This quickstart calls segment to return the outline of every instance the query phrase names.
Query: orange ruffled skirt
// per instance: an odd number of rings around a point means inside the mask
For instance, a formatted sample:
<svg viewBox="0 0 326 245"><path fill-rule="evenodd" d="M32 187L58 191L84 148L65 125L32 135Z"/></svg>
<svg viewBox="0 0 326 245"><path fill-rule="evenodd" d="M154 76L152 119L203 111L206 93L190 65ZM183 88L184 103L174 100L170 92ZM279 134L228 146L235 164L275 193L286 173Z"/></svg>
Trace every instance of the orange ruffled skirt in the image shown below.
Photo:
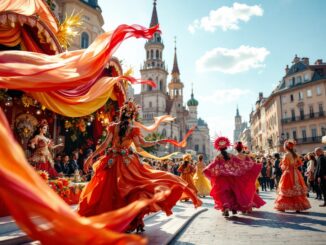
<svg viewBox="0 0 326 245"><path fill-rule="evenodd" d="M278 188L278 195L276 199L274 208L282 211L289 210L293 210L298 211L305 210L311 208L311 206L306 196L307 190L304 180L299 170L295 168L291 168L288 170L284 171L281 177Z"/></svg>
<svg viewBox="0 0 326 245"><path fill-rule="evenodd" d="M91 216L118 209L124 207L133 201L152 198L156 192L164 190L170 190L170 194L166 196L164 200L153 203L145 208L135 221L131 223L128 230L134 230L142 223L142 219L145 214L162 210L168 215L172 214L172 209L178 200L185 196L191 199L196 207L200 206L201 202L193 191L189 188L187 183L178 177L163 171L155 170L148 166L141 163L137 155L133 154L126 156L110 153L106 156L102 156L93 166L95 174L88 185L82 190L78 211L81 216Z"/></svg>

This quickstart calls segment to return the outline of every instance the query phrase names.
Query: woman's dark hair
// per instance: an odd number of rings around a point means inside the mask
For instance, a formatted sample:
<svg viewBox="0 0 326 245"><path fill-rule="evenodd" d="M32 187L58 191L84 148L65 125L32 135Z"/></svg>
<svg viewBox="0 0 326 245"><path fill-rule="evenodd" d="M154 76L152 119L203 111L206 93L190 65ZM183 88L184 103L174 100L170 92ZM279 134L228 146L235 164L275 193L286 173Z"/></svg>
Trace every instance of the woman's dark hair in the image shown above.
<svg viewBox="0 0 326 245"><path fill-rule="evenodd" d="M286 148L292 155L294 159L298 157L299 156L295 153L294 149L286 146Z"/></svg>
<svg viewBox="0 0 326 245"><path fill-rule="evenodd" d="M122 140L125 135L129 125L129 119L132 119L134 115L134 113L131 113L129 117L129 114L128 116L126 115L127 113L123 111L122 111L120 116L119 129L118 135L119 135L120 142L121 144Z"/></svg>
<svg viewBox="0 0 326 245"><path fill-rule="evenodd" d="M220 151L225 161L230 160L230 158L226 150L226 148L222 149Z"/></svg>
<svg viewBox="0 0 326 245"><path fill-rule="evenodd" d="M198 160L201 161L203 160L203 155L201 154L198 156Z"/></svg>
<svg viewBox="0 0 326 245"><path fill-rule="evenodd" d="M243 148L243 145L241 141L240 141L236 143L235 149L236 149L238 153L242 152Z"/></svg>

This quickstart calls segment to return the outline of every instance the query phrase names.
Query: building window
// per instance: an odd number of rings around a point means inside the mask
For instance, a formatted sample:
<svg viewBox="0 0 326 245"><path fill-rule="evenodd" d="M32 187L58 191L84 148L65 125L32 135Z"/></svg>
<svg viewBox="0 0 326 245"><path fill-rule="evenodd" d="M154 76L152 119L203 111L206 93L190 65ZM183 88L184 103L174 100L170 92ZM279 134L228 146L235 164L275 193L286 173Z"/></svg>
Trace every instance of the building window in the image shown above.
<svg viewBox="0 0 326 245"><path fill-rule="evenodd" d="M152 108L152 102L149 102L149 107Z"/></svg>
<svg viewBox="0 0 326 245"><path fill-rule="evenodd" d="M291 86L295 86L295 77L293 77L291 81Z"/></svg>
<svg viewBox="0 0 326 245"><path fill-rule="evenodd" d="M162 59L162 52L160 52L160 59Z"/></svg>
<svg viewBox="0 0 326 245"><path fill-rule="evenodd" d="M154 51L152 50L150 51L151 55L151 59L155 58L153 57L154 55Z"/></svg>
<svg viewBox="0 0 326 245"><path fill-rule="evenodd" d="M156 50L156 59L159 59L159 52L160 51Z"/></svg>
<svg viewBox="0 0 326 245"><path fill-rule="evenodd" d="M298 110L300 110L300 119L303 120L304 120L304 108L302 107Z"/></svg>
<svg viewBox="0 0 326 245"><path fill-rule="evenodd" d="M313 142L314 141L317 139L317 129L316 128L312 128L311 130Z"/></svg>
<svg viewBox="0 0 326 245"><path fill-rule="evenodd" d="M199 145L196 144L195 147L195 151L198 152L199 152Z"/></svg>
<svg viewBox="0 0 326 245"><path fill-rule="evenodd" d="M304 81L306 81L304 82L309 81L309 74L305 74L304 77Z"/></svg>
<svg viewBox="0 0 326 245"><path fill-rule="evenodd" d="M164 139L166 136L166 129L163 129L161 134Z"/></svg>
<svg viewBox="0 0 326 245"><path fill-rule="evenodd" d="M295 140L297 139L297 134L296 130L293 130L292 133L294 141Z"/></svg>
<svg viewBox="0 0 326 245"><path fill-rule="evenodd" d="M149 50L147 50L147 59L149 59Z"/></svg>
<svg viewBox="0 0 326 245"><path fill-rule="evenodd" d="M310 89L308 90L307 91L307 97L312 97L312 90Z"/></svg>
<svg viewBox="0 0 326 245"><path fill-rule="evenodd" d="M319 104L319 116L324 116L323 105L324 104Z"/></svg>
<svg viewBox="0 0 326 245"><path fill-rule="evenodd" d="M290 96L290 101L293 102L294 101L294 97L292 93Z"/></svg>
<svg viewBox="0 0 326 245"><path fill-rule="evenodd" d="M293 109L291 109L291 120L294 121L295 121L295 110Z"/></svg>
<svg viewBox="0 0 326 245"><path fill-rule="evenodd" d="M81 48L84 49L88 48L89 44L89 35L85 32L83 32L81 36Z"/></svg>
<svg viewBox="0 0 326 245"><path fill-rule="evenodd" d="M281 100L282 100L282 104L285 104L286 102L286 95L282 95Z"/></svg>
<svg viewBox="0 0 326 245"><path fill-rule="evenodd" d="M326 136L326 127L322 126L321 129L322 136Z"/></svg>
<svg viewBox="0 0 326 245"><path fill-rule="evenodd" d="M163 91L163 82L164 81L160 80L159 85L160 90Z"/></svg>
<svg viewBox="0 0 326 245"><path fill-rule="evenodd" d="M284 119L288 118L287 117L287 111L285 111L284 114Z"/></svg>
<svg viewBox="0 0 326 245"><path fill-rule="evenodd" d="M301 84L302 82L302 78L303 77L299 76L297 78L297 84Z"/></svg>
<svg viewBox="0 0 326 245"><path fill-rule="evenodd" d="M321 95L321 90L320 86L318 86L316 87L317 95Z"/></svg>
<svg viewBox="0 0 326 245"><path fill-rule="evenodd" d="M306 133L306 129L302 129L302 137L303 141L306 141L307 136Z"/></svg>
<svg viewBox="0 0 326 245"><path fill-rule="evenodd" d="M311 106L310 104L309 109L310 118L314 118L314 110L312 104Z"/></svg>
<svg viewBox="0 0 326 245"><path fill-rule="evenodd" d="M286 139L289 139L289 132L286 132Z"/></svg>
<svg viewBox="0 0 326 245"><path fill-rule="evenodd" d="M303 92L299 92L299 100L303 100Z"/></svg>

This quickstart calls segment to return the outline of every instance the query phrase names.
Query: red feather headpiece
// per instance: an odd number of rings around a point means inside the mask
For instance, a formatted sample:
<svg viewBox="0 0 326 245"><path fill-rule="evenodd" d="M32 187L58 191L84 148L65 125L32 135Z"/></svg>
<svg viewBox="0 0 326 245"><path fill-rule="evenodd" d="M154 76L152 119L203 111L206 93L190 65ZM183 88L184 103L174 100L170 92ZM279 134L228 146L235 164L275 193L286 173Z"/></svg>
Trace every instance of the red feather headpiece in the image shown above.
<svg viewBox="0 0 326 245"><path fill-rule="evenodd" d="M286 140L284 143L284 147L288 149L293 149L296 143L294 140Z"/></svg>
<svg viewBox="0 0 326 245"><path fill-rule="evenodd" d="M225 149L231 145L231 144L228 138L222 136L220 137L219 137L215 140L214 145L215 149L220 150Z"/></svg>

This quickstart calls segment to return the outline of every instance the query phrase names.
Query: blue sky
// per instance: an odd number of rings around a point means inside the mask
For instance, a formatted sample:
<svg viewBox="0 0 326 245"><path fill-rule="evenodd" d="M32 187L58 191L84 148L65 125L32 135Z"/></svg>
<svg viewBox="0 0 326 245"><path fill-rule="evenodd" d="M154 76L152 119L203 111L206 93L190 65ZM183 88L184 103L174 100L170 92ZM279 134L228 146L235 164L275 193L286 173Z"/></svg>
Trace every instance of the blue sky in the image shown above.
<svg viewBox="0 0 326 245"><path fill-rule="evenodd" d="M249 120L249 114L260 92L268 96L284 75L284 69L286 65L290 65L295 53L300 57L309 57L311 64L320 58L326 60L325 35L326 20L325 15L326 1L320 0L263 0L257 1L197 0L157 0L157 7L158 15L165 47L163 58L168 65L169 72L171 72L173 61L174 36L177 36L177 53L182 82L185 84L184 93L184 103L190 98L191 88L191 83L194 83L195 98L199 100L198 115L208 122L212 136L217 133L233 138L234 118L237 104L244 120ZM149 26L153 5L153 0L99 0L105 21L104 30L110 30L121 24L139 24ZM140 77L139 72L140 64L145 60L144 40L127 40L117 51L116 56L123 60L124 65L133 67L136 77Z"/></svg>

